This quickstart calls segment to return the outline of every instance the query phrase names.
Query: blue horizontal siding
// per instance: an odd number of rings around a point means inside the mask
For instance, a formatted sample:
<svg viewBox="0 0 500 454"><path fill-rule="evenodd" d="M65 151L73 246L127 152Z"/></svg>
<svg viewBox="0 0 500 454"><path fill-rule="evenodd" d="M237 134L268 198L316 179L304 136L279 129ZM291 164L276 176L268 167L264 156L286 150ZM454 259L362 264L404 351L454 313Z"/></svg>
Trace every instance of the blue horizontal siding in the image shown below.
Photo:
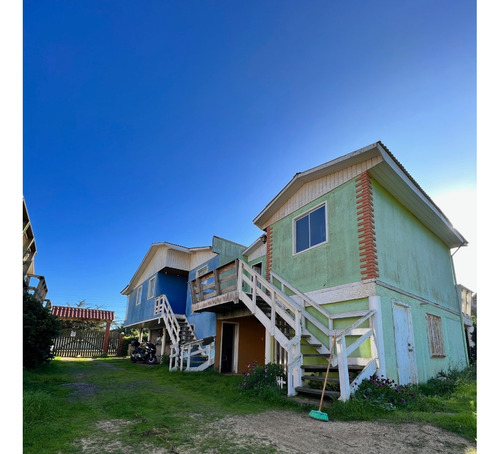
<svg viewBox="0 0 500 454"><path fill-rule="evenodd" d="M157 296L164 294L166 295L171 305L173 312L179 314L185 314L186 308L187 278L182 276L167 275L163 273L157 273L154 287L153 296L148 299L148 284L152 276L145 281L134 290L128 297L128 306L127 317L125 321L125 325L131 325L155 318L154 311L155 300ZM142 286L142 295L140 304L136 305L137 294Z"/></svg>

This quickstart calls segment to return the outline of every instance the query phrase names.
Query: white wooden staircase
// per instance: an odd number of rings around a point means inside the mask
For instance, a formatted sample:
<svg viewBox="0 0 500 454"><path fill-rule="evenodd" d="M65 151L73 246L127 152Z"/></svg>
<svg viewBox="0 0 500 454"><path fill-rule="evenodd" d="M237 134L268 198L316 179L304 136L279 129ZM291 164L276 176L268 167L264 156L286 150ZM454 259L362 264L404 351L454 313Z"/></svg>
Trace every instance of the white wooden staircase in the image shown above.
<svg viewBox="0 0 500 454"><path fill-rule="evenodd" d="M377 311L369 310L336 314L330 312L275 274L271 272L271 283L240 260L235 260L232 265L226 265L199 278L191 284L191 292L193 300L193 311L197 306L205 309L232 301L240 300L262 324L270 335L284 348L288 355L287 368L287 395L302 393L314 394L320 392L314 384L323 380L333 340L335 336L334 354L332 358L329 382L337 387L337 391L329 392L330 397L337 397L341 400L347 400L360 382L374 374L379 367L377 341L375 332ZM369 342L369 357L353 356L359 353L359 346ZM333 329L341 320L350 319L350 325L343 329Z"/></svg>
<svg viewBox="0 0 500 454"><path fill-rule="evenodd" d="M215 350L215 343L213 337L198 339L184 314L174 314L167 297L165 294L158 296L155 300L155 310L154 314L160 316L158 323L163 320L171 343L170 347L169 366L169 370L176 370L199 371L206 369L214 364Z"/></svg>

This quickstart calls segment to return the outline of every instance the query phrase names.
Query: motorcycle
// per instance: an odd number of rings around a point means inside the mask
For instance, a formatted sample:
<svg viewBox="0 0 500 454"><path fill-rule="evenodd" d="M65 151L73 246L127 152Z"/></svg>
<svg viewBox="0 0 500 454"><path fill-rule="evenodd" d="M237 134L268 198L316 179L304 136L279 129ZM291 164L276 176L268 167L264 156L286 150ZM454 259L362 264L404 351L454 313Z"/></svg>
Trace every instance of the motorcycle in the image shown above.
<svg viewBox="0 0 500 454"><path fill-rule="evenodd" d="M135 363L139 360L143 361L147 364L152 365L157 363L156 350L156 346L149 342L144 342L144 349L141 345L138 340L134 340L130 343L134 349L131 353L130 358L133 363Z"/></svg>

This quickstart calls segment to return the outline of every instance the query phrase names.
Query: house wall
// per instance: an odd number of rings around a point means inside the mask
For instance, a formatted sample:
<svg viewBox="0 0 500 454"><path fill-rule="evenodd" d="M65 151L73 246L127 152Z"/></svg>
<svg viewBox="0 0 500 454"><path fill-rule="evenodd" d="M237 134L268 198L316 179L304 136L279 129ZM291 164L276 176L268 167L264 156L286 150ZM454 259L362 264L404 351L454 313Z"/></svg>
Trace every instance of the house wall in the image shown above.
<svg viewBox="0 0 500 454"><path fill-rule="evenodd" d="M377 183L372 181L375 219L376 242L379 276L380 280L457 312L460 310L453 269L452 257L447 246L425 227L404 207L398 202Z"/></svg>
<svg viewBox="0 0 500 454"><path fill-rule="evenodd" d="M194 326L194 330L196 335L199 339L215 335L216 321L216 314L208 312L196 313L192 313L192 301L191 294L188 283L187 286L185 314L190 324ZM220 257L217 255L197 266L189 272L188 282L194 280L196 277L196 271L208 264L208 271L211 271L219 266Z"/></svg>
<svg viewBox="0 0 500 454"><path fill-rule="evenodd" d="M236 323L238 326L238 349L237 373L241 374L246 372L249 364L253 364L255 360L260 365L265 365L265 328L255 317L251 316L220 320L217 320L216 339L215 366L216 370L220 370L221 348L221 343L222 323L227 322Z"/></svg>
<svg viewBox="0 0 500 454"><path fill-rule="evenodd" d="M162 273L155 273L144 280L128 297L127 317L125 321L125 325L129 325L152 319L157 316L154 315L154 306L156 297L162 294L166 295L174 312L183 314L185 311L187 282L187 278L182 276L169 275ZM152 277L156 277L153 297L148 299L148 287L149 281ZM136 305L136 294L142 286L142 292L140 304Z"/></svg>
<svg viewBox="0 0 500 454"><path fill-rule="evenodd" d="M447 371L453 368L464 368L467 364L467 354L465 337L460 315L424 302L419 299L377 285L377 293L381 298L382 323L383 327L386 373L387 378L398 380L398 374L395 345L395 338L392 307L394 303L401 303L408 306L411 314L411 323L413 328L414 348L418 381L424 382L435 376L441 371ZM441 358L431 357L430 345L426 314L431 314L441 317L445 356Z"/></svg>
<svg viewBox="0 0 500 454"><path fill-rule="evenodd" d="M355 191L355 181L351 180L300 208L272 225L272 271L286 280L304 293L343 284L360 281L361 277L359 261ZM324 244L294 255L293 236L293 226L295 217L320 204L325 201L327 205L327 223L328 241Z"/></svg>
<svg viewBox="0 0 500 454"><path fill-rule="evenodd" d="M157 286L155 297L164 294L166 295L174 313L179 314L184 314L185 312L187 285L187 276L179 276L162 273L158 273L156 282ZM154 311L154 298L152 298L153 302L153 306L152 310Z"/></svg>
<svg viewBox="0 0 500 454"><path fill-rule="evenodd" d="M126 319L124 323L125 326L131 325L142 321L147 320L153 318L149 314L148 308L146 304L147 298L147 283L143 283L136 287L130 295L127 296L127 304L128 306ZM142 286L142 297L139 304L136 306L136 299L138 291Z"/></svg>
<svg viewBox="0 0 500 454"><path fill-rule="evenodd" d="M218 237L213 237L212 250L219 255L219 266L222 266L238 258L242 258L242 254L246 247L238 244Z"/></svg>

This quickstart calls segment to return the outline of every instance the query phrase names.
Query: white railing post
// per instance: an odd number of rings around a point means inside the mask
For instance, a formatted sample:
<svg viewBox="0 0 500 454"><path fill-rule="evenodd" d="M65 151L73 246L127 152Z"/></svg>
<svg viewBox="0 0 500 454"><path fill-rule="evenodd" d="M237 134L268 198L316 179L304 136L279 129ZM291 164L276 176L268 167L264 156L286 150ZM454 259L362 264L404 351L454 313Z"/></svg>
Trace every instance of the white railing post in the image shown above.
<svg viewBox="0 0 500 454"><path fill-rule="evenodd" d="M381 300L379 296L369 296L369 309L375 312L370 319L370 326L374 333L371 340L372 357L378 357L377 370L377 374L385 376L386 374L386 370L384 346L383 330L381 312Z"/></svg>
<svg viewBox="0 0 500 454"><path fill-rule="evenodd" d="M188 371L191 367L191 357L192 345L190 344L189 343L188 348L186 353L187 355L187 359L186 368ZM184 365L184 360L183 363Z"/></svg>
<svg viewBox="0 0 500 454"><path fill-rule="evenodd" d="M242 284L242 279L243 265L242 261L238 260L237 275L237 291L241 292L243 291Z"/></svg>
<svg viewBox="0 0 500 454"><path fill-rule="evenodd" d="M346 351L346 345L344 336L343 336L339 338L338 337L336 343L337 349L338 369L339 373L340 391L341 395L339 400L345 401L349 399L350 395L350 386L348 366Z"/></svg>

